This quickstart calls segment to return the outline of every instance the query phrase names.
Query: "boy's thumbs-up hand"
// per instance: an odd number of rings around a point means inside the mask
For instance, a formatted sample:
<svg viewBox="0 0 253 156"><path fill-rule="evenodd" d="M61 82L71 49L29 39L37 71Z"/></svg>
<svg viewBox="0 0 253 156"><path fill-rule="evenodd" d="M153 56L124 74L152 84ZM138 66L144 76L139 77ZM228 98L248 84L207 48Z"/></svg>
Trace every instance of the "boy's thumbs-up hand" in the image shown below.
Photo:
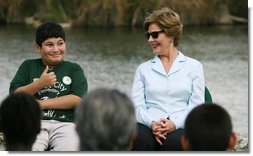
<svg viewBox="0 0 253 156"><path fill-rule="evenodd" d="M49 69L49 67L47 65L42 74L47 74L47 73Z"/></svg>
<svg viewBox="0 0 253 156"><path fill-rule="evenodd" d="M44 70L39 79L40 83L42 87L42 88L52 86L56 83L57 79L56 78L56 74L55 76L54 72L52 72L48 73L49 68L50 67L46 66L45 70Z"/></svg>

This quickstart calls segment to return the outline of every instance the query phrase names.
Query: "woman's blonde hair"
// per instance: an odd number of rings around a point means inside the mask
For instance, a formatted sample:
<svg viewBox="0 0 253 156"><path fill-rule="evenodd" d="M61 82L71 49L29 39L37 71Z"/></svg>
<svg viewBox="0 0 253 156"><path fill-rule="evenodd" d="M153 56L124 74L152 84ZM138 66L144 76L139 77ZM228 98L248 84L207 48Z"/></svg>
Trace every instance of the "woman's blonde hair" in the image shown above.
<svg viewBox="0 0 253 156"><path fill-rule="evenodd" d="M161 29L165 31L166 34L174 39L174 45L177 47L181 38L182 33L183 29L183 25L178 14L172 10L166 7L162 8L163 9L153 11L153 12L148 14L148 15L145 19L144 24L144 28L147 32L150 25L150 24L154 23L158 25Z"/></svg>

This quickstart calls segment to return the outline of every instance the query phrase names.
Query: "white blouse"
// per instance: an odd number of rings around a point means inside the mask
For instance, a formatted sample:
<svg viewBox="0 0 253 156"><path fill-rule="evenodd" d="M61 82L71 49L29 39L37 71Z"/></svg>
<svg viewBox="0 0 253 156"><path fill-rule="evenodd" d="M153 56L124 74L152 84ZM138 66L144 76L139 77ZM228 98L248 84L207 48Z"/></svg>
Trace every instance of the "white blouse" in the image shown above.
<svg viewBox="0 0 253 156"><path fill-rule="evenodd" d="M151 128L152 121L157 121L161 118L165 118L169 117L175 124L177 129L184 127L184 122L189 112L196 106L204 103L204 95L205 87L203 67L201 63L194 59L184 56L180 51L179 54L174 61L169 73L166 73L161 62L160 58L156 56L152 59L146 62L141 64L137 69L135 75L132 90L132 99L135 105L136 114L137 122L141 123Z"/></svg>

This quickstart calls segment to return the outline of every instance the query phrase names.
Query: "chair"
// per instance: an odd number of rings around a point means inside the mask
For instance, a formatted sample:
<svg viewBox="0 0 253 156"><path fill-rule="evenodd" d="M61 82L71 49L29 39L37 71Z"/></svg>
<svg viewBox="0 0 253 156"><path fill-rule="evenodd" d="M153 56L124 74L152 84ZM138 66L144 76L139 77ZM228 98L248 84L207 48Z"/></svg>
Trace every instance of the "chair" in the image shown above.
<svg viewBox="0 0 253 156"><path fill-rule="evenodd" d="M208 88L206 86L205 88L205 102L208 103L212 103L212 97L210 92Z"/></svg>

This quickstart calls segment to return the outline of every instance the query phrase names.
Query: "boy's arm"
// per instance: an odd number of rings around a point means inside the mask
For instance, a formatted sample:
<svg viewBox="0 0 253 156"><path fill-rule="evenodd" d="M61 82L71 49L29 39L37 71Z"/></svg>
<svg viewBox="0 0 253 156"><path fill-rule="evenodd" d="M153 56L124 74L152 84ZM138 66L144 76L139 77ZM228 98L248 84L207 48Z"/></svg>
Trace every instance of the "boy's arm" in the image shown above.
<svg viewBox="0 0 253 156"><path fill-rule="evenodd" d="M39 81L35 81L27 85L20 87L15 90L15 92L24 92L29 94L32 95L36 94L39 90L43 88Z"/></svg>
<svg viewBox="0 0 253 156"><path fill-rule="evenodd" d="M25 92L31 95L34 95L35 94L40 90L45 87L51 86L55 84L56 82L56 77L54 73L54 72L47 73L49 68L47 65L45 69L38 80L31 83L27 85L20 87L15 90L15 92Z"/></svg>
<svg viewBox="0 0 253 156"><path fill-rule="evenodd" d="M67 95L59 97L49 99L45 100L38 100L39 103L42 109L71 109L73 108L81 102L81 97L71 94L68 94L70 95Z"/></svg>
<svg viewBox="0 0 253 156"><path fill-rule="evenodd" d="M42 109L72 109L81 102L82 97L87 91L87 81L85 77L84 76L83 71L79 65L78 68L74 70L73 74L72 75L73 80L72 85L72 90L70 94L53 98L48 99L44 100L38 100L39 103ZM40 79L47 76L46 72L43 72L44 73L44 77L42 73L42 75ZM48 79L46 80L44 83L48 82L50 80ZM51 82L53 83L52 80ZM51 84L46 84L49 85ZM44 70L46 71L46 69Z"/></svg>

